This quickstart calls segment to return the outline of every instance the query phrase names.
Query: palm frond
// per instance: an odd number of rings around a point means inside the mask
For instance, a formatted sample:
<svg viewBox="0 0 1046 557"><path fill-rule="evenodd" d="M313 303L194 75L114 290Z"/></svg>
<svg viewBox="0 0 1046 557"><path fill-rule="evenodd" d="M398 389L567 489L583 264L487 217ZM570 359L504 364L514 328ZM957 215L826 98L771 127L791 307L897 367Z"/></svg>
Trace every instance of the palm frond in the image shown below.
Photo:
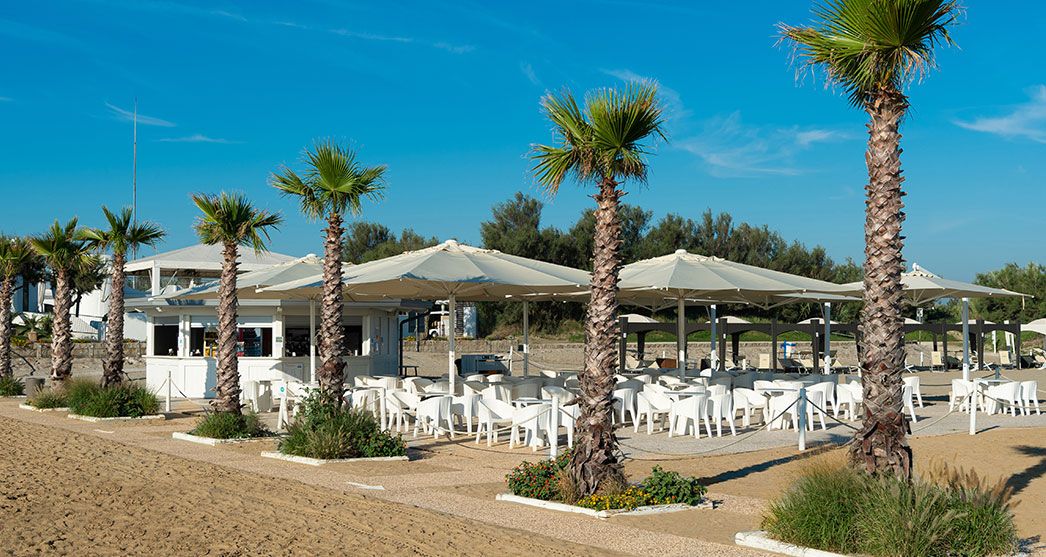
<svg viewBox="0 0 1046 557"><path fill-rule="evenodd" d="M270 183L286 196L298 198L302 213L308 218L315 219L331 214L343 215L347 212L358 215L362 209L362 199L378 200L383 198L385 166L364 167L358 162L354 151L329 139L316 141L312 149L304 151L302 159L307 168L301 176L286 167L271 176Z"/></svg>
<svg viewBox="0 0 1046 557"><path fill-rule="evenodd" d="M277 229L284 222L281 215L257 208L241 193L223 192L217 195L198 193L190 196L201 213L197 218L194 228L201 241L206 244L233 244L252 247L257 254L268 250L269 235L270 229Z"/></svg>

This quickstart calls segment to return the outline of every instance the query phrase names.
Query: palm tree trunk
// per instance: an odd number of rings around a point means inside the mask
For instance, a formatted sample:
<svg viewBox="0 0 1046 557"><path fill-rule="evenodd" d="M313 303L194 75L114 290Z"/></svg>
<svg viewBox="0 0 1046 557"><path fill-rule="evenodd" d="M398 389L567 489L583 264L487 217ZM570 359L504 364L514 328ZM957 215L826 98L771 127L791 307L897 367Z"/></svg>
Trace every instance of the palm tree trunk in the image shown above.
<svg viewBox="0 0 1046 557"><path fill-rule="evenodd" d="M238 246L232 242L225 242L223 251L224 261L219 286L218 301L218 347L216 393L216 399L212 403L215 410L222 412L240 413L240 379L238 371L237 343L238 337L237 308L238 304L237 291Z"/></svg>
<svg viewBox="0 0 1046 557"><path fill-rule="evenodd" d="M113 258L110 299L106 330L106 352L103 364L102 387L120 383L123 379L124 353L123 339L124 335L124 288L126 280L124 269L126 258L125 253L115 253Z"/></svg>
<svg viewBox="0 0 1046 557"><path fill-rule="evenodd" d="M622 474L616 458L617 440L612 427L612 393L615 364L615 343L620 332L617 317L617 285L620 262L619 248L620 244L619 199L623 194L612 179L604 179L595 198L597 204L593 251L593 272L591 282L591 297L586 320L585 371L579 376L580 396L580 415L575 424L575 440L570 465L570 472L582 496L593 494L605 480Z"/></svg>
<svg viewBox="0 0 1046 557"><path fill-rule="evenodd" d="M70 273L69 269L58 269L55 282L54 297L54 311L52 323L52 366L51 381L63 382L71 376L72 370L72 338L70 316L71 302Z"/></svg>
<svg viewBox="0 0 1046 557"><path fill-rule="evenodd" d="M11 315L14 279L14 276L4 276L0 285L0 377L12 376L12 369L11 365L12 357L12 315Z"/></svg>
<svg viewBox="0 0 1046 557"><path fill-rule="evenodd" d="M345 351L343 321L342 270L341 264L342 240L344 233L341 215L332 212L329 216L326 231L324 267L324 281L321 305L320 355L322 363L318 373L318 380L325 395L340 404L343 395L345 372Z"/></svg>
<svg viewBox="0 0 1046 557"><path fill-rule="evenodd" d="M901 224L904 220L899 123L908 106L906 98L898 91L885 91L867 104L866 109L870 116L868 149L866 154L869 182L867 186L864 279L864 306L861 317L864 412L862 427L856 434L850 451L854 464L865 466L869 472L892 473L903 478L910 477L913 456L905 435L910 431L903 410L901 374L904 360L901 274L903 270Z"/></svg>

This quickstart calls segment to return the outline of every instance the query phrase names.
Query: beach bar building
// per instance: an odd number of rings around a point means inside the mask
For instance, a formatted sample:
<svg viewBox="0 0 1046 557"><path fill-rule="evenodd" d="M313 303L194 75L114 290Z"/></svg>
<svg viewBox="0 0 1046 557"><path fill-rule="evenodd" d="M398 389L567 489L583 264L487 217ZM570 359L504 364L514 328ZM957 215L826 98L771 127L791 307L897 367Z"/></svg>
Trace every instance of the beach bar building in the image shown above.
<svg viewBox="0 0 1046 557"><path fill-rule="evenodd" d="M175 272L174 268L165 266L164 253L151 257L147 267L155 290L164 294L127 300L127 310L145 313L147 327L145 365L147 387L159 391L170 378L175 396L193 398L213 398L216 382L217 328L217 299L182 299L176 289L162 283L166 274ZM319 328L319 316L315 306L308 300L290 298L254 299L240 299L238 309L238 366L242 382L285 380L308 382L312 380L310 360L310 317L314 320L312 332ZM396 375L398 371L399 315L406 312L425 311L431 303L406 300L379 300L371 302L348 302L344 304L343 321L347 354L346 376L371 375ZM195 287L206 286L206 275L214 272L206 266L220 263L220 256L216 259L205 253L200 254L208 259L197 269L194 262L185 258L184 250L178 250L173 262L181 276L192 276ZM278 258L283 266L292 264L296 258L267 253ZM253 272L260 272L274 264L253 266ZM243 250L241 259L254 254L249 250Z"/></svg>

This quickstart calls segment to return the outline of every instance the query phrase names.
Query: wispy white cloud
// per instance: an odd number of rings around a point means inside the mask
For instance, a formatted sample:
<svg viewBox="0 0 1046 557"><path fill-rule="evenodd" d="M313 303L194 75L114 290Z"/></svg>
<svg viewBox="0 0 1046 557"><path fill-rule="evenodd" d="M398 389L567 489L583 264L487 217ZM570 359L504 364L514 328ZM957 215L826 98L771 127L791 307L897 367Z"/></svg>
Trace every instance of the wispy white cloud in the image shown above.
<svg viewBox="0 0 1046 557"><path fill-rule="evenodd" d="M199 134L194 134L190 136L175 138L165 138L157 139L158 142L177 142L200 143L233 144L238 144L243 142L219 138L213 138Z"/></svg>
<svg viewBox="0 0 1046 557"><path fill-rule="evenodd" d="M476 47L469 45L455 45L443 42L437 42L432 44L433 47L440 49L445 50L454 54L462 54L474 51Z"/></svg>
<svg viewBox="0 0 1046 557"><path fill-rule="evenodd" d="M685 109L679 92L657 81L656 79L638 74L628 69L614 70L602 69L603 73L627 82L634 82L644 84L656 82L658 93L663 100L670 115L677 119L682 119L691 115L691 111Z"/></svg>
<svg viewBox="0 0 1046 557"><path fill-rule="evenodd" d="M710 175L721 177L755 177L769 175L793 176L811 172L796 165L795 156L800 152L811 148L812 144L847 139L847 135L833 130L812 128L771 128L744 124L738 111L729 115L714 117L702 123L702 131L697 135L674 142L674 146L696 155L704 162Z"/></svg>
<svg viewBox="0 0 1046 557"><path fill-rule="evenodd" d="M305 25L287 21L274 21L273 24L278 25L296 28L303 29L309 29L309 27Z"/></svg>
<svg viewBox="0 0 1046 557"><path fill-rule="evenodd" d="M414 42L413 39L404 37L388 36L350 31L346 29L331 29L330 32L338 35L369 40L386 41L409 43Z"/></svg>
<svg viewBox="0 0 1046 557"><path fill-rule="evenodd" d="M134 112L123 109L106 102L105 105L110 111L111 115L116 119L122 121L131 122L135 120L135 116ZM157 118L144 115L140 113L136 117L138 123L143 125L165 127L176 127L174 123Z"/></svg>
<svg viewBox="0 0 1046 557"><path fill-rule="evenodd" d="M232 13L226 11L220 10L214 10L209 13L216 15L232 19L243 22L248 22L247 18L241 15Z"/></svg>
<svg viewBox="0 0 1046 557"><path fill-rule="evenodd" d="M1031 88L1028 92L1030 98L1027 102L1010 107L1008 114L996 117L978 117L971 121L954 120L955 124L966 129L994 134L1009 138L1023 138L1042 143L1046 143L1046 85L1040 85Z"/></svg>
<svg viewBox="0 0 1046 557"><path fill-rule="evenodd" d="M526 62L521 62L520 67L521 71L533 85L541 87L542 83L536 74L531 64Z"/></svg>

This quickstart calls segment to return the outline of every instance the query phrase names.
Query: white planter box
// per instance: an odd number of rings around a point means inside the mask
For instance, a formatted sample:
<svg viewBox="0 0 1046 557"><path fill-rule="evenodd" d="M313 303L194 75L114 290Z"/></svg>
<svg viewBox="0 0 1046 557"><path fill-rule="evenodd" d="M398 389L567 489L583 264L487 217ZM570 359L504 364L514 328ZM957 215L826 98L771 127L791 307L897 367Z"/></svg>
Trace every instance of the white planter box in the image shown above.
<svg viewBox="0 0 1046 557"><path fill-rule="evenodd" d="M275 436L252 437L244 438L221 439L199 436L187 433L179 432L173 432L171 436L175 439L212 446L223 444L230 444L248 442L258 440L275 438Z"/></svg>
<svg viewBox="0 0 1046 557"><path fill-rule="evenodd" d="M166 420L166 416L162 414L158 415L150 415L139 417L97 417L72 414L68 414L67 417L73 419L90 422L117 422L136 421L159 420Z"/></svg>
<svg viewBox="0 0 1046 557"><path fill-rule="evenodd" d="M402 461L407 461L410 459L406 455L402 456L384 457L370 457L339 459L320 459L290 455L277 452L262 452L260 456L264 457L317 466L327 464L361 462Z"/></svg>
<svg viewBox="0 0 1046 557"><path fill-rule="evenodd" d="M46 408L40 409L27 404L20 404L18 408L39 412L69 412L69 407L50 408Z"/></svg>
<svg viewBox="0 0 1046 557"><path fill-rule="evenodd" d="M638 507L632 510L621 509L611 510L595 510L562 503L518 496L512 494L504 493L496 495L496 500L511 502L558 511L576 513L603 519L613 516L631 516L668 513L701 508L706 509L713 509L713 503L707 501L695 506L680 504L661 505Z"/></svg>
<svg viewBox="0 0 1046 557"><path fill-rule="evenodd" d="M741 546L797 557L845 557L844 555L790 544L770 538L766 531L749 531L735 533L735 543Z"/></svg>

